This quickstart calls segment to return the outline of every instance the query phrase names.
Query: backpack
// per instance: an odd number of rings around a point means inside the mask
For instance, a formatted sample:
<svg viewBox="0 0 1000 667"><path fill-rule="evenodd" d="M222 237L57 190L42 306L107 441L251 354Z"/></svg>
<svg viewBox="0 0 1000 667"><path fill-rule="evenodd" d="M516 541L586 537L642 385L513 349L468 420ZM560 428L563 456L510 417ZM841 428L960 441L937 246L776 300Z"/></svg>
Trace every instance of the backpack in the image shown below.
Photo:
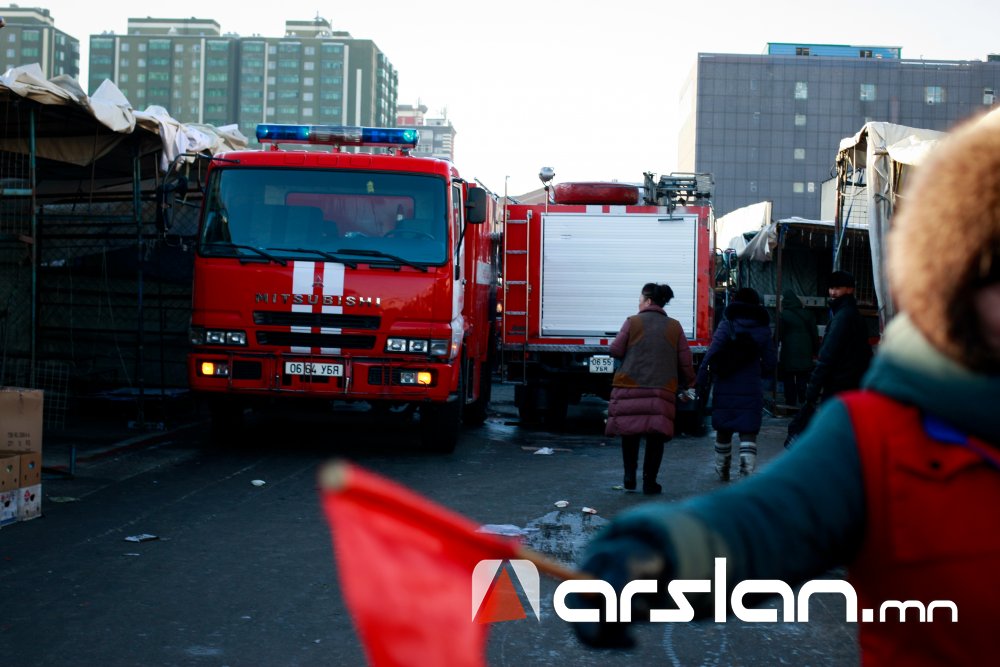
<svg viewBox="0 0 1000 667"><path fill-rule="evenodd" d="M735 326L728 318L730 332L729 337L723 345L713 355L709 361L709 369L712 374L720 378L727 378L752 363L760 359L760 351L756 342L748 331L737 331Z"/></svg>

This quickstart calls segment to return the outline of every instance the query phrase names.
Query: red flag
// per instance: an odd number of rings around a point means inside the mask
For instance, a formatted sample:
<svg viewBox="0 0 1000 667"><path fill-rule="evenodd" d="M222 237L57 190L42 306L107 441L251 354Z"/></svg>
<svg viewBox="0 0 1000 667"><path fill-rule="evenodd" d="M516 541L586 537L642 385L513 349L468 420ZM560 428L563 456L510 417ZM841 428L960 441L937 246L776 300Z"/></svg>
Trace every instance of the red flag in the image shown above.
<svg viewBox="0 0 1000 667"><path fill-rule="evenodd" d="M397 484L344 462L326 466L320 474L323 508L331 528L341 587L370 664L377 666L426 664L479 667L485 664L484 650L489 625L473 621L470 612L473 570L480 560L526 557L515 541L477 532L478 526L468 519L434 503Z"/></svg>

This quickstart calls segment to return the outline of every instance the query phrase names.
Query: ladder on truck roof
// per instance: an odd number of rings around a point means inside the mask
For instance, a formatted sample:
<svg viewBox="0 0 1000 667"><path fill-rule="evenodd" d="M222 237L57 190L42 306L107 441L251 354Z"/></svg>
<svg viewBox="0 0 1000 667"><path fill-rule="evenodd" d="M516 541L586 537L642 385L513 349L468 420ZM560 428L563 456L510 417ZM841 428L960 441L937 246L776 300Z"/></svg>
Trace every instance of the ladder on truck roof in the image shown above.
<svg viewBox="0 0 1000 667"><path fill-rule="evenodd" d="M504 279L502 344L505 352L508 344L521 343L518 358L521 365L520 382L525 385L527 378L527 357L531 293L530 276L530 222L533 217L533 211L527 208L524 219L510 219L510 209L507 208L503 239L503 267ZM505 382L509 381L509 373L506 353L501 355L501 379Z"/></svg>

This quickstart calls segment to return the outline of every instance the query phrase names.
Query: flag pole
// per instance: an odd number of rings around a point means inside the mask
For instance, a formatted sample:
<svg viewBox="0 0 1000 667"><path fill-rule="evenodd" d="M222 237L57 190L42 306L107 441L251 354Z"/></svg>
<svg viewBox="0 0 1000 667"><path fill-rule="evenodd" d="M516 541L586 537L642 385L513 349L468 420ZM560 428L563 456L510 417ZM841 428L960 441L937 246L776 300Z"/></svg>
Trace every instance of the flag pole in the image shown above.
<svg viewBox="0 0 1000 667"><path fill-rule="evenodd" d="M519 546L517 549L517 556L523 560L527 560L534 564L538 571L551 577L562 580L569 580L592 579L593 577L586 573L567 566L543 554L525 546Z"/></svg>

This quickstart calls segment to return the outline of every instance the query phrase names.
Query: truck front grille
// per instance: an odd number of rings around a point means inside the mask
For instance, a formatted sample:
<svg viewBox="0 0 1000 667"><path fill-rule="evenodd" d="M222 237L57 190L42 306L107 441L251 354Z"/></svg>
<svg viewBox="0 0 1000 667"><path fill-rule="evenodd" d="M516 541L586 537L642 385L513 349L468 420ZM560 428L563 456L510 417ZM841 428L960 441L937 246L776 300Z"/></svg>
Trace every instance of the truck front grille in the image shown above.
<svg viewBox="0 0 1000 667"><path fill-rule="evenodd" d="M232 378L235 380L256 380L262 378L262 363L258 361L254 361L234 360L232 368Z"/></svg>
<svg viewBox="0 0 1000 667"><path fill-rule="evenodd" d="M400 369L385 369L385 371L380 367L370 367L368 374L368 381L369 385L375 385L392 384L396 385L400 384Z"/></svg>
<svg viewBox="0 0 1000 667"><path fill-rule="evenodd" d="M285 347L332 348L367 350L373 349L375 345L375 336L289 332L267 331L258 331L256 335L257 343L261 345Z"/></svg>
<svg viewBox="0 0 1000 667"><path fill-rule="evenodd" d="M268 326L298 326L318 328L330 328L376 330L380 327L380 317L359 315L320 313L305 313L274 311L253 311L254 324Z"/></svg>

